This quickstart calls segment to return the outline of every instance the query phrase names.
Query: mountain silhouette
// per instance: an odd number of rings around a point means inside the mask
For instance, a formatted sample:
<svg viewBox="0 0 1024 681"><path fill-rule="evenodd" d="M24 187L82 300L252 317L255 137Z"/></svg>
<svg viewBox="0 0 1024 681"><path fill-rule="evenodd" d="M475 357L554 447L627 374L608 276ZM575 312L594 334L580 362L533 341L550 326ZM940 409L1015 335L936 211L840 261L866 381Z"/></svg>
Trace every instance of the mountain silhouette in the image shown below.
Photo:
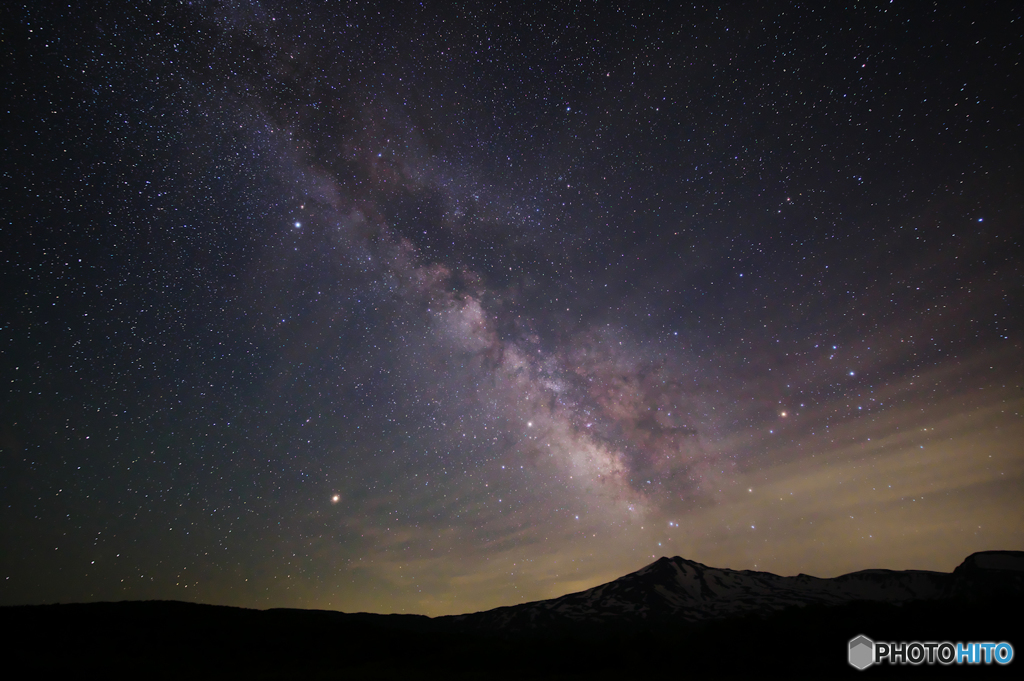
<svg viewBox="0 0 1024 681"><path fill-rule="evenodd" d="M900 605L908 602L954 598L979 600L998 595L1021 595L1024 582L1024 551L991 551L972 554L953 573L913 570L868 569L832 578L819 578L802 574L788 578L765 572L716 568L679 557L663 557L637 571L597 587L553 599L497 608L489 611L443 618L456 626L505 631L572 625L633 625L641 623L691 623L754 614L764 615L789 608L811 605L834 606L863 601Z"/></svg>
<svg viewBox="0 0 1024 681"><path fill-rule="evenodd" d="M1024 638L1024 551L991 551L972 554L952 572L865 570L831 578L715 568L678 557L661 559L609 583L557 598L456 616L386 615L291 609L259 610L168 601L0 606L4 658L11 670L32 669L35 676L169 679L416 678L473 679L649 679L655 675L742 679L767 672L789 678L854 678L860 673L846 662L847 642L862 634L879 641L1008 641L1019 648ZM921 666L872 667L872 676L963 675L964 668ZM970 668L971 676L1007 672L994 666Z"/></svg>

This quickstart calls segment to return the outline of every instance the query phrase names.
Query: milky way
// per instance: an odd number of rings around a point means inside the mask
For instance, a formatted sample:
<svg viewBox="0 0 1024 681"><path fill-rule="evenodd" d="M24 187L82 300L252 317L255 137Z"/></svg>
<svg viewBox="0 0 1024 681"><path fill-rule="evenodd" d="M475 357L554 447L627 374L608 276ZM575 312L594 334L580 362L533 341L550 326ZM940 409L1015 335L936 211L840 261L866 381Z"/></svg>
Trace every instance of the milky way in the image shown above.
<svg viewBox="0 0 1024 681"><path fill-rule="evenodd" d="M720 8L388 4L202 3L94 10L30 4L13 11L4 42L3 315L0 603L173 598L254 607L283 606L443 615L556 596L625 574L667 554L716 566L829 576L869 567L950 570L974 550L1024 548L1021 296L1023 16L1012 3L953 8L894 2L860 9L743 4Z"/></svg>

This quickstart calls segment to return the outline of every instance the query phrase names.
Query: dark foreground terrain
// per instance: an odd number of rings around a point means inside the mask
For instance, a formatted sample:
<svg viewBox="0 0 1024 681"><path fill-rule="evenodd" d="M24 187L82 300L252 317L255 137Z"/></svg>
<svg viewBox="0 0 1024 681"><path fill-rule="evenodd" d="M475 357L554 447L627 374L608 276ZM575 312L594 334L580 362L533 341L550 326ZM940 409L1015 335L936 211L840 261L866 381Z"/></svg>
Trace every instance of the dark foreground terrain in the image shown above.
<svg viewBox="0 0 1024 681"><path fill-rule="evenodd" d="M1014 569L988 569L972 555L954 574L928 573L949 589L918 600L856 600L753 609L700 621L684 621L677 612L653 612L649 616L550 621L534 626L493 627L495 612L437 619L405 615L376 615L280 609L263 611L166 601L0 607L4 657L11 669L29 670L32 678L82 677L166 679L177 678L260 679L512 679L785 678L977 678L1018 678L1021 659L1006 665L967 665L873 666L860 672L847 665L848 640L862 633L876 641L1008 641L1015 647L1015 658L1024 653L1022 572ZM668 563L660 562L602 587L650 601L651 592L670 593L666 585L650 583ZM729 593L714 594L716 573L700 584L704 600L743 599L743 584L728 583ZM733 572L759 586L754 601L764 602L765 573ZM870 570L857 578L890 580L901 574ZM563 602L564 598L519 606L525 612ZM1024 554L1005 552L1001 555L1022 561Z"/></svg>

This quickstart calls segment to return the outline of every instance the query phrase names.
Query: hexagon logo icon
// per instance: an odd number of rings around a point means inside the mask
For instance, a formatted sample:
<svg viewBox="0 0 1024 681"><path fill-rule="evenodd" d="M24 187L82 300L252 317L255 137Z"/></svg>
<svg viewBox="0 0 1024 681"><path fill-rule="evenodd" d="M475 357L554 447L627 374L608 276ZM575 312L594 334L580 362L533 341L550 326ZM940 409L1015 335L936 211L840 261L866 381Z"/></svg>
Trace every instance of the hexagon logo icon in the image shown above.
<svg viewBox="0 0 1024 681"><path fill-rule="evenodd" d="M859 670L862 670L868 667L873 663L874 651L874 642L870 639L863 635L860 635L849 641L848 658L849 664Z"/></svg>

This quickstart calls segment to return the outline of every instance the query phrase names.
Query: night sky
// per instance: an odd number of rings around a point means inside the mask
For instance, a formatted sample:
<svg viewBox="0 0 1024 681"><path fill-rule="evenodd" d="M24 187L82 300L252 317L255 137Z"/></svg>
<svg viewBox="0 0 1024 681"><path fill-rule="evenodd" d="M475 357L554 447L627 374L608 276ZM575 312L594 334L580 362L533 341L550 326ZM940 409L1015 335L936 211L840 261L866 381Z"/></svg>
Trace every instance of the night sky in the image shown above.
<svg viewBox="0 0 1024 681"><path fill-rule="evenodd" d="M974 550L1024 549L1024 256L1024 8L1018 3L871 3L745 3L661 9L650 3L125 3L32 3L3 9L0 216L0 604L172 598L225 605L451 614L557 596L619 577L668 554L719 567L827 577L870 567L950 571Z"/></svg>

